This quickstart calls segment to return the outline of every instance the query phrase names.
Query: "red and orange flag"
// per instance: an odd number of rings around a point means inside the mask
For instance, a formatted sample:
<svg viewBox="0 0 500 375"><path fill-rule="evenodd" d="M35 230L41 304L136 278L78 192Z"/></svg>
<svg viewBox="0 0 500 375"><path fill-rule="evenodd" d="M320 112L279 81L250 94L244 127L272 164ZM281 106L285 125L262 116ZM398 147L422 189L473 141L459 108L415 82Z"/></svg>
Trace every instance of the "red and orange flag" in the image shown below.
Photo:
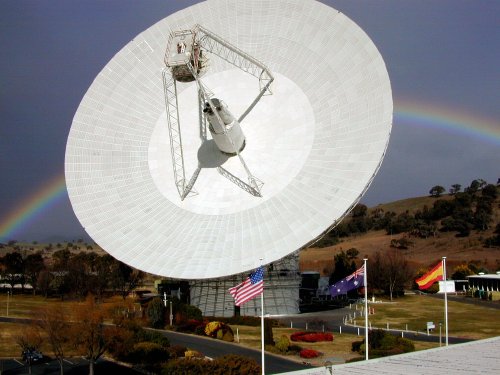
<svg viewBox="0 0 500 375"><path fill-rule="evenodd" d="M441 260L437 265L433 267L430 271L414 281L418 284L419 289L423 290L427 289L433 285L436 281L442 281L444 272L443 267L443 263Z"/></svg>

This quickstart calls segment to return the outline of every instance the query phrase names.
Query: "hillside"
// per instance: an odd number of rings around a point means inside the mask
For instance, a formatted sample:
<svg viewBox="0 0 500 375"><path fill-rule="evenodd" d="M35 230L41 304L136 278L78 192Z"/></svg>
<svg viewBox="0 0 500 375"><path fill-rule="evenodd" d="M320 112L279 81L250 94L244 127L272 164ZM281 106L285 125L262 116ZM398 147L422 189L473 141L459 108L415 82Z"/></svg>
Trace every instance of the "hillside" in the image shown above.
<svg viewBox="0 0 500 375"><path fill-rule="evenodd" d="M446 256L449 269L466 262L473 261L492 272L500 270L500 247L494 247L486 248L483 243L485 238L494 236L495 227L500 223L500 201L497 197L493 205L492 220L487 230L482 231L472 230L467 237L457 237L457 232L444 232L437 230L434 235L427 238L421 238L411 235L407 232L391 235L385 230L371 230L365 233L360 233L341 238L339 243L331 246L321 247L311 247L302 251L300 255L300 271L318 271L325 277L332 272L334 255L354 247L359 251L358 262L365 257L370 258L378 251L382 253L391 249L391 241L403 239L410 241L408 248L399 250L405 255L411 266L415 268L426 267L438 261L442 256ZM424 206L432 207L437 198L426 196L406 199L379 205L368 209L369 216L376 210L387 212L391 211L397 214L408 212L413 215L418 211L422 211ZM450 195L444 195L438 199L450 201L454 197Z"/></svg>
<svg viewBox="0 0 500 375"><path fill-rule="evenodd" d="M377 228L340 238L339 242L330 246L314 246L301 251L300 258L300 271L318 271L323 275L328 275L332 272L334 255L352 248L359 250L358 263L365 257L371 258L377 251L382 252L392 249L391 242L403 240L408 242L408 249L399 249L405 256L408 261L415 269L428 266L438 261L442 256L446 256L448 264L451 269L457 265L467 262L473 261L479 266L494 272L500 269L500 247L484 247L484 240L495 236L495 228L500 224L500 189L496 187L498 192L497 197L493 199L491 219L486 230L478 230L472 229L467 236L458 237L456 231L441 231L440 224L443 220L436 220L436 228L428 238L422 238L407 231L396 234L387 234L389 230ZM7 244L0 244L0 258L9 252L16 251L22 252L23 256L40 251L49 265L52 260L52 256L56 251L67 249L73 253L86 252L95 252L101 256L106 253L94 243L81 239L70 242L37 243L36 241L29 243L14 242ZM381 213L392 213L392 219L397 219L398 215L408 215L412 216L419 212L425 211L424 207L432 208L438 200L451 202L457 198L452 195L443 195L438 198L426 196L406 199L378 205L370 208L366 208L366 217L374 218ZM475 196L474 201L468 214L474 213L479 205L480 189ZM345 227L347 222L352 221L355 210L339 225Z"/></svg>

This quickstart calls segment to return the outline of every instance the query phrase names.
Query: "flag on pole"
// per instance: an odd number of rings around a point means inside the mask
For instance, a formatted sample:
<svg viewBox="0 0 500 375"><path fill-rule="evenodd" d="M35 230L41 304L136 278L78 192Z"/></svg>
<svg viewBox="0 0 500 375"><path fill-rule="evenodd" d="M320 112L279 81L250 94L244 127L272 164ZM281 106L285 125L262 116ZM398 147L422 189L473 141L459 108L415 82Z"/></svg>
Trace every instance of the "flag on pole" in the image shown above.
<svg viewBox="0 0 500 375"><path fill-rule="evenodd" d="M442 261L441 261L428 272L419 278L418 277L415 281L420 289L422 290L427 289L433 285L436 281L442 281L444 272L443 269L443 265Z"/></svg>
<svg viewBox="0 0 500 375"><path fill-rule="evenodd" d="M235 305L240 306L263 292L263 267L259 267L255 272L251 273L249 277L243 282L236 286L229 289L229 293L232 295L235 300Z"/></svg>
<svg viewBox="0 0 500 375"><path fill-rule="evenodd" d="M330 286L330 293L332 297L334 297L343 294L347 294L348 291L364 286L364 264L363 266L350 275L343 279Z"/></svg>

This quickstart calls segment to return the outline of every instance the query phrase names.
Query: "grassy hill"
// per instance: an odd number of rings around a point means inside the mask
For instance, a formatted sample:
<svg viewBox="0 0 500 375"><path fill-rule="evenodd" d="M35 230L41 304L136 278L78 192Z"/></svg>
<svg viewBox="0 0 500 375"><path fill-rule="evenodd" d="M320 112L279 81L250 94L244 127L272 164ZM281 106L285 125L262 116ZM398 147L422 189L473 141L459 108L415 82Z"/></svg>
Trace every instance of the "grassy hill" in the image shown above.
<svg viewBox="0 0 500 375"><path fill-rule="evenodd" d="M472 230L467 237L457 237L457 232L444 232L437 230L434 235L427 238L420 238L407 232L391 235L385 230L371 230L365 233L360 233L341 238L339 243L325 247L314 246L301 251L300 258L300 271L318 271L323 275L328 275L332 272L334 255L355 247L359 252L359 263L363 257L372 257L377 251L383 253L391 248L391 241L404 239L410 242L408 248L400 250L415 269L432 265L446 255L450 270L459 264L473 261L480 266L494 272L500 269L500 247L492 247L488 248L484 246L484 239L494 236L495 227L500 223L500 188L497 186L498 196L494 201L492 219L487 230L482 231ZM94 243L80 239L70 242L36 243L20 243L0 244L0 257L15 250L27 255L40 250L49 265L53 253L59 250L67 249L74 253L83 252L95 252L100 255L105 254L104 250ZM444 195L438 198L427 196L406 199L378 205L367 210L368 216L377 211L392 212L396 215L403 213L414 215L417 211L421 211L426 207L432 207L437 200L452 201L455 197L451 195ZM344 221L350 220L349 216Z"/></svg>
<svg viewBox="0 0 500 375"><path fill-rule="evenodd" d="M414 268L427 267L445 256L450 269L461 263L473 261L493 272L500 270L500 247L486 248L483 244L484 239L493 236L495 227L500 221L500 201L498 197L494 203L492 221L488 229L484 231L472 230L468 237L457 237L455 232L446 232L436 231L435 235L428 238L420 238L413 236L406 232L393 235L387 234L386 230L374 230L341 238L339 243L326 247L311 247L302 251L300 255L300 271L319 271L322 275L327 276L333 271L333 256L341 251L345 251L351 248L356 248L359 252L359 259L372 256L378 251L382 253L390 249L392 240L406 239L411 243L408 249L400 250ZM392 211L397 214L406 212L413 214L426 206L432 207L437 198L427 196L406 199L379 205L368 209L368 215L375 210ZM438 199L452 200L454 196L444 195Z"/></svg>

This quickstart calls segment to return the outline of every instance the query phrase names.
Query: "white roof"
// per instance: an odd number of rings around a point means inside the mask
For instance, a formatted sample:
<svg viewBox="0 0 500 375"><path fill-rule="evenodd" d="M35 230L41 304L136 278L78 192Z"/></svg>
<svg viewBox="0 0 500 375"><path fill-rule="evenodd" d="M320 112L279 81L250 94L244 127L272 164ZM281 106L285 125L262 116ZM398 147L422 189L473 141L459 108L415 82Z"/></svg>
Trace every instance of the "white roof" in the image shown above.
<svg viewBox="0 0 500 375"><path fill-rule="evenodd" d="M496 338L455 345L410 353L402 355L388 357L372 360L367 363L360 362L356 363L343 365L335 368L335 375L365 373L369 367L371 373L382 374L431 374L442 375L443 373L454 374L498 374L500 359L500 336Z"/></svg>
<svg viewBox="0 0 500 375"><path fill-rule="evenodd" d="M500 354L500 336L489 339L481 340L421 351L346 364L333 366L333 374L338 375L374 374L381 375L417 375L470 374L495 375L499 374ZM331 374L326 368L319 368L285 373L291 375L323 375Z"/></svg>
<svg viewBox="0 0 500 375"><path fill-rule="evenodd" d="M86 93L75 115L67 143L65 167L67 188L74 211L89 235L104 249L119 260L153 274L186 279L214 278L246 271L274 261L304 246L345 215L367 189L379 167L387 146L392 124L393 103L389 77L382 57L368 36L345 15L319 2L308 0L282 0L260 1L208 0L171 15L144 31L117 53L98 75ZM198 194L181 201L174 185L161 74L166 45L171 31L189 29L200 24L265 64L276 77L272 87L273 95L263 97L241 124L247 140L242 155L252 173L264 182L262 197L253 196L239 188L213 166L221 166L236 176L242 171L236 158L202 159L203 167L194 188ZM212 57L204 81L237 115L258 92L258 82ZM197 125L198 107L191 101L196 93L195 85L178 86L179 105L187 174L192 174L205 150L200 148Z"/></svg>

